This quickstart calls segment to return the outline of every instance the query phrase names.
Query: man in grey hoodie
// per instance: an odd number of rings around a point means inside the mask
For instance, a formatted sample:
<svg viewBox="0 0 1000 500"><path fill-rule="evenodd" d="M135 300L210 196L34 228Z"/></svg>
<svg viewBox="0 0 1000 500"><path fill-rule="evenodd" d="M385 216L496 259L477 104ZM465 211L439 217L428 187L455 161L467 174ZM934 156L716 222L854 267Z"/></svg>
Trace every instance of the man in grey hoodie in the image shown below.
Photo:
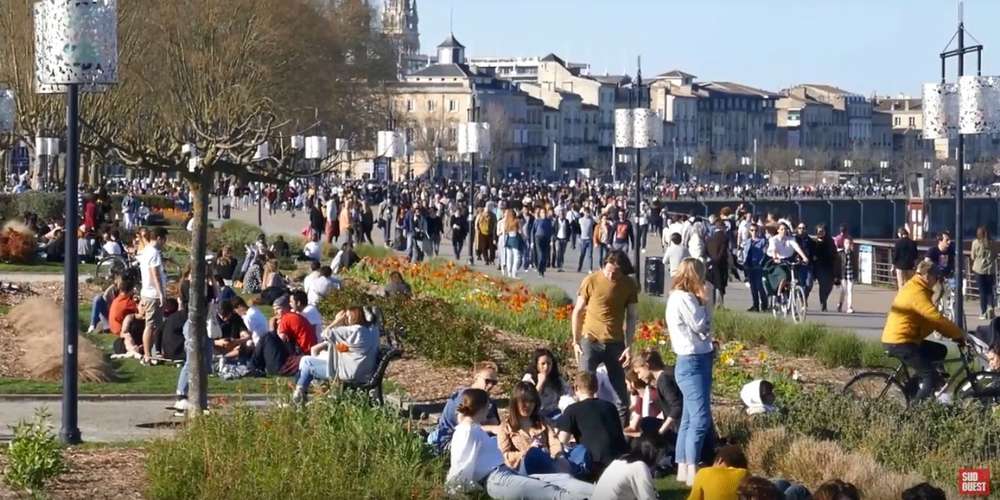
<svg viewBox="0 0 1000 500"><path fill-rule="evenodd" d="M580 255L577 272L582 272L582 268L585 261L588 263L588 272L593 271L593 235L596 222L590 212L590 207L584 207L582 213L578 221L580 229Z"/></svg>

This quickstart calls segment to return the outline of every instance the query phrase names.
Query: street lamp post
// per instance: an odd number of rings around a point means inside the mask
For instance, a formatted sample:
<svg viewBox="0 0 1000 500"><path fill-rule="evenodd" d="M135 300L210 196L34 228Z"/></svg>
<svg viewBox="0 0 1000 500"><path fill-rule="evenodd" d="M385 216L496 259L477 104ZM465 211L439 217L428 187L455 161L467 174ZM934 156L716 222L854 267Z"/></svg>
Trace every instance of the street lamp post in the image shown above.
<svg viewBox="0 0 1000 500"><path fill-rule="evenodd" d="M435 156L435 171L434 180L436 181L441 180L443 167L442 166L444 152L444 148L439 144L441 143L436 143L434 148Z"/></svg>
<svg viewBox="0 0 1000 500"><path fill-rule="evenodd" d="M883 161L880 161L880 183L884 184L885 180L886 172L889 167L889 162L885 160L881 160Z"/></svg>
<svg viewBox="0 0 1000 500"><path fill-rule="evenodd" d="M752 162L750 157L742 156L740 162L741 160L741 166L751 166ZM754 179L756 178L756 172L753 173Z"/></svg>
<svg viewBox="0 0 1000 500"><path fill-rule="evenodd" d="M262 162L266 160L270 157L269 143L265 141L265 142L258 145L256 153L253 159L254 162ZM260 183L258 183L257 193L258 209L257 214L258 222L258 226L262 228L262 191Z"/></svg>
<svg viewBox="0 0 1000 500"><path fill-rule="evenodd" d="M853 161L849 159L845 159L843 162L844 169L846 170L850 170L853 166Z"/></svg>
<svg viewBox="0 0 1000 500"><path fill-rule="evenodd" d="M474 241L475 233L474 229L475 215L475 192L476 188L475 177L478 155L490 155L491 149L489 132L490 128L488 123L479 122L480 118L480 109L477 103L476 89L473 89L470 107L468 113L468 122L457 124L458 134L458 155L468 155L470 160L469 177L468 225L469 229L469 265L474 267Z"/></svg>
<svg viewBox="0 0 1000 500"><path fill-rule="evenodd" d="M791 196L792 177L791 173L796 171L801 171L804 167L804 160L801 158L795 158L794 163L795 169L791 172L790 171L788 180L789 188L789 195Z"/></svg>
<svg viewBox="0 0 1000 500"><path fill-rule="evenodd" d="M67 2L63 0L40 0L34 4L35 40L35 81L37 93L65 93L67 100L67 147L65 213L65 246L63 380L62 419L59 438L65 443L73 445L82 441L78 423L78 260L77 235L79 202L78 189L80 156L79 145L79 91L100 91L116 82L118 61L117 44L117 0L100 0L84 2Z"/></svg>

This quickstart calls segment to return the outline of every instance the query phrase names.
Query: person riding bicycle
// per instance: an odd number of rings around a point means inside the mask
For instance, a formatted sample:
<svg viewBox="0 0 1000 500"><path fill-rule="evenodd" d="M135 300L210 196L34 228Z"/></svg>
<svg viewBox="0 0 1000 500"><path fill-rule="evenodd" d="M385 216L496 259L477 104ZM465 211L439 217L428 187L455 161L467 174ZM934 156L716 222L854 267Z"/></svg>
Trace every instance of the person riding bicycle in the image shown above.
<svg viewBox="0 0 1000 500"><path fill-rule="evenodd" d="M927 336L936 331L951 339L960 345L964 344L964 333L955 323L944 317L931 301L932 289L944 276L945 270L929 261L923 261L917 266L916 275L906 283L896 296L890 308L881 339L882 344L891 357L895 357L914 370L920 382L913 400L920 400L934 393L940 385L942 378L935 365L943 360L947 353L946 345L926 340Z"/></svg>
<svg viewBox="0 0 1000 500"><path fill-rule="evenodd" d="M938 305L945 294L946 288L946 284L954 287L953 279L955 254L955 246L948 231L942 231L938 236L938 241L936 245L929 248L925 255L924 261L934 264L942 270L941 280L933 287L933 303Z"/></svg>
<svg viewBox="0 0 1000 500"><path fill-rule="evenodd" d="M809 262L808 258L791 233L791 227L788 221L780 220L777 227L777 234L771 237L768 244L767 255L776 263L775 273L780 276L779 284L776 288L778 297L781 297L791 279L791 266L795 264L796 256L803 262Z"/></svg>

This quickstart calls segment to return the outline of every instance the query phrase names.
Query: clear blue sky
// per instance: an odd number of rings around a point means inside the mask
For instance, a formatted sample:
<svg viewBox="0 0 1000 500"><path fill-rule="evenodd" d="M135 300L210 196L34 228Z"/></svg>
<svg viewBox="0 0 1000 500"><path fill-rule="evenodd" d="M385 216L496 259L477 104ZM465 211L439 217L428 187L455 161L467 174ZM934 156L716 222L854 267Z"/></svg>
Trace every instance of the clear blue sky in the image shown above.
<svg viewBox="0 0 1000 500"><path fill-rule="evenodd" d="M429 53L448 35L450 12L454 11L454 32L471 56L542 56L552 51L564 59L591 64L593 73L634 73L636 55L641 53L646 76L677 68L696 75L702 80L729 80L776 91L798 83L828 83L868 96L875 90L881 95L918 94L923 81L937 81L940 69L938 56L957 27L957 0L418 0L422 50ZM966 0L965 13L967 29L984 44L984 74L1000 74L1000 0ZM974 70L974 58L969 57L966 66Z"/></svg>

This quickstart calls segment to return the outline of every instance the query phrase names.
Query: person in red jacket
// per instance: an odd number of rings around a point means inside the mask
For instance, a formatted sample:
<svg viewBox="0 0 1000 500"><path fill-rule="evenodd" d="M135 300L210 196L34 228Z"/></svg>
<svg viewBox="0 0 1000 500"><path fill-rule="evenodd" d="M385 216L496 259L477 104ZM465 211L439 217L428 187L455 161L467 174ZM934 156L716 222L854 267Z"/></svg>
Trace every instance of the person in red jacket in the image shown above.
<svg viewBox="0 0 1000 500"><path fill-rule="evenodd" d="M84 201L83 210L83 224L88 232L89 231L95 229L97 221L97 204L93 196L88 195Z"/></svg>
<svg viewBox="0 0 1000 500"><path fill-rule="evenodd" d="M251 367L268 375L292 375L297 372L300 358L309 353L311 348L316 342L314 330L312 326L304 316L292 310L288 296L284 295L275 300L273 304L275 315L271 319L271 331L260 338L260 342L256 346L250 362Z"/></svg>

